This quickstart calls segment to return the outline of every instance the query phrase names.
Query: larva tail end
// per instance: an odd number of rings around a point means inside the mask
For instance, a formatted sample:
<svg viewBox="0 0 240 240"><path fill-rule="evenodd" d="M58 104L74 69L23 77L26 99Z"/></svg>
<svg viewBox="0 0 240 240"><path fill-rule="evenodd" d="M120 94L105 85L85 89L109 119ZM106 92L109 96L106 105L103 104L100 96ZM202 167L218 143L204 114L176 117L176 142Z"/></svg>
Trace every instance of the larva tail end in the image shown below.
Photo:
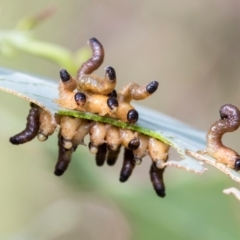
<svg viewBox="0 0 240 240"><path fill-rule="evenodd" d="M65 171L61 169L55 169L54 174L57 176L62 176Z"/></svg>
<svg viewBox="0 0 240 240"><path fill-rule="evenodd" d="M17 145L21 144L21 142L19 142L19 141L14 135L12 138L11 136L9 140L12 144Z"/></svg>
<svg viewBox="0 0 240 240"><path fill-rule="evenodd" d="M156 194L160 197L162 197L162 198L166 196L165 191L165 189L159 188L160 189L155 189Z"/></svg>

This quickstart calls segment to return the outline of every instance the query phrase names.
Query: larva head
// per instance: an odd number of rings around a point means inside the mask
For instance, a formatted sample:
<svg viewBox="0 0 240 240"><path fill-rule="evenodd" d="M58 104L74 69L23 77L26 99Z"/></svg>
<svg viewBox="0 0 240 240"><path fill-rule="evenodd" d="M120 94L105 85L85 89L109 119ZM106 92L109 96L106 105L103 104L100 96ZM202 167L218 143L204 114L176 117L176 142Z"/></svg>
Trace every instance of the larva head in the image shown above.
<svg viewBox="0 0 240 240"><path fill-rule="evenodd" d="M61 71L60 69L60 77L62 81L62 82L66 82L70 80L71 78L71 77L67 70L66 69L62 69Z"/></svg>
<svg viewBox="0 0 240 240"><path fill-rule="evenodd" d="M74 97L77 104L77 105L82 106L86 103L86 95L85 94L81 92L77 92Z"/></svg>
<svg viewBox="0 0 240 240"><path fill-rule="evenodd" d="M119 105L117 99L113 97L109 97L107 100L107 104L111 111L111 112L115 113L113 112L116 112Z"/></svg>
<svg viewBox="0 0 240 240"><path fill-rule="evenodd" d="M139 116L138 112L134 109L132 109L128 111L127 115L127 119L129 123L133 124L137 122L139 117Z"/></svg>
<svg viewBox="0 0 240 240"><path fill-rule="evenodd" d="M132 150L136 150L140 145L140 142L139 138L134 138L129 142L128 147L128 149Z"/></svg>
<svg viewBox="0 0 240 240"><path fill-rule="evenodd" d="M158 89L158 85L159 85L157 81L153 81L149 83L146 87L146 89L147 93L152 94Z"/></svg>
<svg viewBox="0 0 240 240"><path fill-rule="evenodd" d="M240 170L240 157L235 161L234 168L237 172L238 171Z"/></svg>
<svg viewBox="0 0 240 240"><path fill-rule="evenodd" d="M107 66L105 70L107 78L112 82L115 82L116 80L116 73L114 69L115 68L113 68L110 66L108 66L108 68Z"/></svg>

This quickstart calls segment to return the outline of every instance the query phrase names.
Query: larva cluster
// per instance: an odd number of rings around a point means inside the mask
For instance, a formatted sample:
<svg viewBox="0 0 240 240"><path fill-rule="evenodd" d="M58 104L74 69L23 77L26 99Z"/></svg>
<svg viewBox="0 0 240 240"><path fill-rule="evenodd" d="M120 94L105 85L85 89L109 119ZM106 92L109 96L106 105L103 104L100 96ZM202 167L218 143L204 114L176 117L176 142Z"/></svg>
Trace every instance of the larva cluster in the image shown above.
<svg viewBox="0 0 240 240"><path fill-rule="evenodd" d="M96 164L101 167L106 161L108 165L113 166L117 160L122 145L124 148L124 156L122 168L120 174L120 181L124 182L128 180L135 166L141 163L143 157L149 155L152 160L150 171L150 179L157 194L161 197L165 197L165 188L163 180L163 175L164 169L161 164L167 161L169 148L167 144L153 138L140 133L125 129L119 128L110 124L106 124L68 116L59 115L53 116L36 105L31 102L31 108L27 120L26 128L20 133L10 138L11 144L21 144L30 141L37 136L40 141L45 141L55 130L59 125L58 142L59 149L58 158L55 168L55 175L60 176L66 171L71 160L72 153L77 149L78 145L84 145L84 139L86 135L90 135L90 141L88 145L90 153L95 154ZM60 72L59 99L55 100L60 106L65 108L89 112L118 119L122 121L132 124L136 123L138 119L138 111L130 104L131 100L141 100L147 98L157 90L158 86L158 81L152 81L144 86L140 86L135 83L129 83L118 92L115 90L116 84L116 74L114 68L109 66L105 70L105 76L101 78L91 73L102 64L104 57L104 51L100 42L93 37L89 42L92 49L92 57L81 66L77 74L77 79L74 79L64 68Z"/></svg>

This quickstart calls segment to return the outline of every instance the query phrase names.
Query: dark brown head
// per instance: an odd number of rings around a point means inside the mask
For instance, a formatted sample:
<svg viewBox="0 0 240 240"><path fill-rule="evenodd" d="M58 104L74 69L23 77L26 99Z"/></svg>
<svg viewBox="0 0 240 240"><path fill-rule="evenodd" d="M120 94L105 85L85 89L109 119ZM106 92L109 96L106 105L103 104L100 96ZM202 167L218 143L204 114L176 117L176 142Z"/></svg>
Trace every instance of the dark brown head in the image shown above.
<svg viewBox="0 0 240 240"><path fill-rule="evenodd" d="M129 123L133 124L137 122L139 117L139 116L138 112L134 109L130 110L129 110L127 114L127 119Z"/></svg>
<svg viewBox="0 0 240 240"><path fill-rule="evenodd" d="M234 169L237 171L239 171L240 169L240 156L236 161L234 165Z"/></svg>
<svg viewBox="0 0 240 240"><path fill-rule="evenodd" d="M111 67L111 66L107 66L109 67L106 67L105 71L107 76L108 76L108 79L113 82L117 81L116 80L116 73L114 69L114 68Z"/></svg>

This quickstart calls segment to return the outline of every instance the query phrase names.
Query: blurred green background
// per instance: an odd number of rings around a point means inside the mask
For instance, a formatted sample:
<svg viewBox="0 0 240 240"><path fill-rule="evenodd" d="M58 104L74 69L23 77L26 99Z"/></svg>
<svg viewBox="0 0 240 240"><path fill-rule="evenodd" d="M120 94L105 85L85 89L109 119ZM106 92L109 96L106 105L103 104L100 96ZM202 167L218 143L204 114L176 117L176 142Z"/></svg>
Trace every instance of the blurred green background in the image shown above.
<svg viewBox="0 0 240 240"><path fill-rule="evenodd" d="M53 171L57 156L57 142L55 134L44 144L35 140L27 144L16 147L9 143L8 138L23 129L29 105L26 101L5 93L0 93L1 125L0 129L1 147L0 202L0 239L44 239L48 240L83 239L97 240L116 239L122 240L133 239L148 240L163 239L179 240L202 239L239 239L239 203L234 197L222 195L222 189L232 186L238 186L224 175L212 168L202 176L176 169L166 169L165 180L168 195L163 199L158 198L151 186L148 174L150 161L146 158L142 165L136 168L132 176L127 183L123 184L118 181L121 164L120 158L115 167L104 166L100 169L95 165L94 157L87 152L87 148L79 147L67 172L60 178L54 176ZM47 1L7 0L0 3L0 29L12 29L21 18L39 13L49 6L56 7L56 13L34 30L34 35L37 39L62 45L74 52L85 45L89 38L96 37L103 43L106 53L106 57L103 66L96 72L103 76L103 67L110 65L116 68L119 88L132 80L142 84L154 79L159 81L159 91L153 96L140 104L168 114L202 130L206 131L211 123L218 119L218 110L222 104L231 103L239 106L239 96L238 91L240 72L240 1L209 1L205 0L161 1L68 1L64 0ZM11 59L0 56L0 66L58 80L59 67L45 60L24 54L20 54ZM224 137L224 142L234 148L239 149L239 132ZM170 158L177 158L176 154L172 152Z"/></svg>

